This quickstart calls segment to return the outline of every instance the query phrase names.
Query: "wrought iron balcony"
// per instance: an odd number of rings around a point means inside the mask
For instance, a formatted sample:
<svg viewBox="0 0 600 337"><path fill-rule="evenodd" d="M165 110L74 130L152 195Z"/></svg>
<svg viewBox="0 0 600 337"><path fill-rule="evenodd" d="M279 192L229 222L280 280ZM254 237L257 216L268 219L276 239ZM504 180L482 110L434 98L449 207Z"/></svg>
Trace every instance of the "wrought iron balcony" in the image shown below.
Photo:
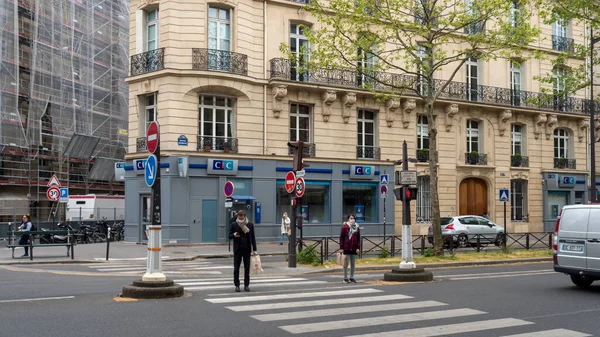
<svg viewBox="0 0 600 337"><path fill-rule="evenodd" d="M136 140L136 151L139 152L146 151L147 149L146 141L146 137L138 137Z"/></svg>
<svg viewBox="0 0 600 337"><path fill-rule="evenodd" d="M197 70L205 70L218 71L242 75L248 75L248 59L247 55L237 53L233 52L213 49L197 48L192 48L192 69Z"/></svg>
<svg viewBox="0 0 600 337"><path fill-rule="evenodd" d="M403 95L410 95L423 89L422 82L416 76L381 72L366 71L362 72L358 69L342 68L319 68L301 67L287 59L275 58L270 60L270 80L276 80L293 81L332 86L356 88L365 88L367 82L369 88L378 91L388 92L392 90L405 89ZM589 100L575 98L542 93L480 85L470 87L467 83L451 81L440 94L439 98L460 101L469 101L496 105L520 107L541 110L575 113L588 113ZM433 87L434 91L441 87L447 82L443 80L433 80Z"/></svg>
<svg viewBox="0 0 600 337"><path fill-rule="evenodd" d="M528 156L517 155L513 155L512 157L511 155L511 167L529 167L529 160Z"/></svg>
<svg viewBox="0 0 600 337"><path fill-rule="evenodd" d="M316 157L316 145L313 143L304 143L303 152L303 156L306 157ZM290 146L288 146L288 155L294 155L294 147Z"/></svg>
<svg viewBox="0 0 600 337"><path fill-rule="evenodd" d="M560 36L552 35L552 48L553 50L562 51L566 51L571 53L574 52L574 39Z"/></svg>
<svg viewBox="0 0 600 337"><path fill-rule="evenodd" d="M238 139L230 137L206 136L198 136L198 145L197 150L206 152L217 151L221 151L225 153L238 153Z"/></svg>
<svg viewBox="0 0 600 337"><path fill-rule="evenodd" d="M576 169L576 160L574 159L558 158L554 158L554 168L565 169Z"/></svg>
<svg viewBox="0 0 600 337"><path fill-rule="evenodd" d="M161 48L153 50L131 56L131 76L133 76L164 69L164 48Z"/></svg>
<svg viewBox="0 0 600 337"><path fill-rule="evenodd" d="M429 149L417 149L416 154L416 158L418 162L429 162Z"/></svg>
<svg viewBox="0 0 600 337"><path fill-rule="evenodd" d="M357 146L357 159L369 159L380 160L380 156L381 156L379 147L367 146Z"/></svg>
<svg viewBox="0 0 600 337"><path fill-rule="evenodd" d="M476 152L472 152L470 153L466 153L465 156L465 163L471 165L487 165L487 154L478 153Z"/></svg>

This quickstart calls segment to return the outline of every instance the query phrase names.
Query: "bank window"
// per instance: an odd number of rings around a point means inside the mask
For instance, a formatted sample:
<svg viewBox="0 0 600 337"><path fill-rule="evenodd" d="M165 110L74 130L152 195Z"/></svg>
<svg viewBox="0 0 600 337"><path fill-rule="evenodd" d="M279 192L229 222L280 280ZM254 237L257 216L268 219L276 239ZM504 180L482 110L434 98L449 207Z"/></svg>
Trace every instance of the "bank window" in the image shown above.
<svg viewBox="0 0 600 337"><path fill-rule="evenodd" d="M511 196L511 217L512 221L528 221L527 202L527 185L528 181L523 179L511 179L511 188L510 192Z"/></svg>
<svg viewBox="0 0 600 337"><path fill-rule="evenodd" d="M301 207L303 222L307 224L322 223L331 223L330 182L318 181L305 181L305 192L302 200ZM291 202L290 195L285 189L284 180L278 180L276 184L276 192L277 196L276 203L276 211L277 209L276 219L280 218L284 211L290 213L290 204Z"/></svg>
<svg viewBox="0 0 600 337"><path fill-rule="evenodd" d="M417 178L417 187L418 189L416 203L416 220L419 224L419 222L431 222L432 214L431 208L430 193L430 176L422 176Z"/></svg>
<svg viewBox="0 0 600 337"><path fill-rule="evenodd" d="M290 141L297 141L310 142L311 138L311 132L310 134L311 124L310 118L311 114L311 105L291 103L290 106Z"/></svg>
<svg viewBox="0 0 600 337"><path fill-rule="evenodd" d="M343 185L343 219L346 219L348 214L354 214L357 222L376 223L378 222L377 202L377 193L378 185L377 183L357 182L345 182Z"/></svg>

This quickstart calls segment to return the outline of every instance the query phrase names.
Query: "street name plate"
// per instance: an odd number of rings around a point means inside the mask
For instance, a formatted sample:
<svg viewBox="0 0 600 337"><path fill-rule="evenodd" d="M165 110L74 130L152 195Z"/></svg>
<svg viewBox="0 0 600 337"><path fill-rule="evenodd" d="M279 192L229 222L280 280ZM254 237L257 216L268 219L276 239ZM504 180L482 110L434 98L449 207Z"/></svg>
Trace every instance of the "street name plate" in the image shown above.
<svg viewBox="0 0 600 337"><path fill-rule="evenodd" d="M417 172L413 170L409 171L400 171L400 184L405 185L416 185L417 183Z"/></svg>

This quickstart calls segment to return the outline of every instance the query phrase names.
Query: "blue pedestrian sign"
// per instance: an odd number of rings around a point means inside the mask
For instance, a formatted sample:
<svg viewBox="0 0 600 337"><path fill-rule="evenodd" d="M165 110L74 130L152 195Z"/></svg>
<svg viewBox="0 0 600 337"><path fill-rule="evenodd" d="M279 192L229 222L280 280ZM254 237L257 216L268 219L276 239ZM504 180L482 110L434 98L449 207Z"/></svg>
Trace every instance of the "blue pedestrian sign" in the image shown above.
<svg viewBox="0 0 600 337"><path fill-rule="evenodd" d="M60 199L68 199L69 197L69 195L68 188L64 187L61 187L60 190Z"/></svg>
<svg viewBox="0 0 600 337"><path fill-rule="evenodd" d="M155 182L157 173L157 158L156 156L152 154L147 159L145 166L145 181L148 187L152 187Z"/></svg>
<svg viewBox="0 0 600 337"><path fill-rule="evenodd" d="M499 201L502 202L508 202L509 200L509 189L500 189L499 192Z"/></svg>
<svg viewBox="0 0 600 337"><path fill-rule="evenodd" d="M380 184L383 185L387 185L389 182L389 175L387 174L384 174L380 175Z"/></svg>

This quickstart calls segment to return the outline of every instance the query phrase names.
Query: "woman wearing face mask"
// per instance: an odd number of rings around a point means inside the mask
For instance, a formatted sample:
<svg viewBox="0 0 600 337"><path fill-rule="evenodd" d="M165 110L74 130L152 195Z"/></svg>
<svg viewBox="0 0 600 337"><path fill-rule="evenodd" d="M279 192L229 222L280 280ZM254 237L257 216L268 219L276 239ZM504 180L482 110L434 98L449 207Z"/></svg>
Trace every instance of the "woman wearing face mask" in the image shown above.
<svg viewBox="0 0 600 337"><path fill-rule="evenodd" d="M344 261L344 283L356 283L354 276L357 252L359 252L360 242L360 230L355 221L355 217L353 214L349 214L346 222L342 226L340 236L340 248L346 257ZM349 262L351 267L350 272L350 277L348 280L348 264Z"/></svg>
<svg viewBox="0 0 600 337"><path fill-rule="evenodd" d="M289 240L288 234L288 230L290 227L290 219L287 214L287 212L284 212L282 217L281 228L280 245L283 245L284 239L286 236Z"/></svg>

